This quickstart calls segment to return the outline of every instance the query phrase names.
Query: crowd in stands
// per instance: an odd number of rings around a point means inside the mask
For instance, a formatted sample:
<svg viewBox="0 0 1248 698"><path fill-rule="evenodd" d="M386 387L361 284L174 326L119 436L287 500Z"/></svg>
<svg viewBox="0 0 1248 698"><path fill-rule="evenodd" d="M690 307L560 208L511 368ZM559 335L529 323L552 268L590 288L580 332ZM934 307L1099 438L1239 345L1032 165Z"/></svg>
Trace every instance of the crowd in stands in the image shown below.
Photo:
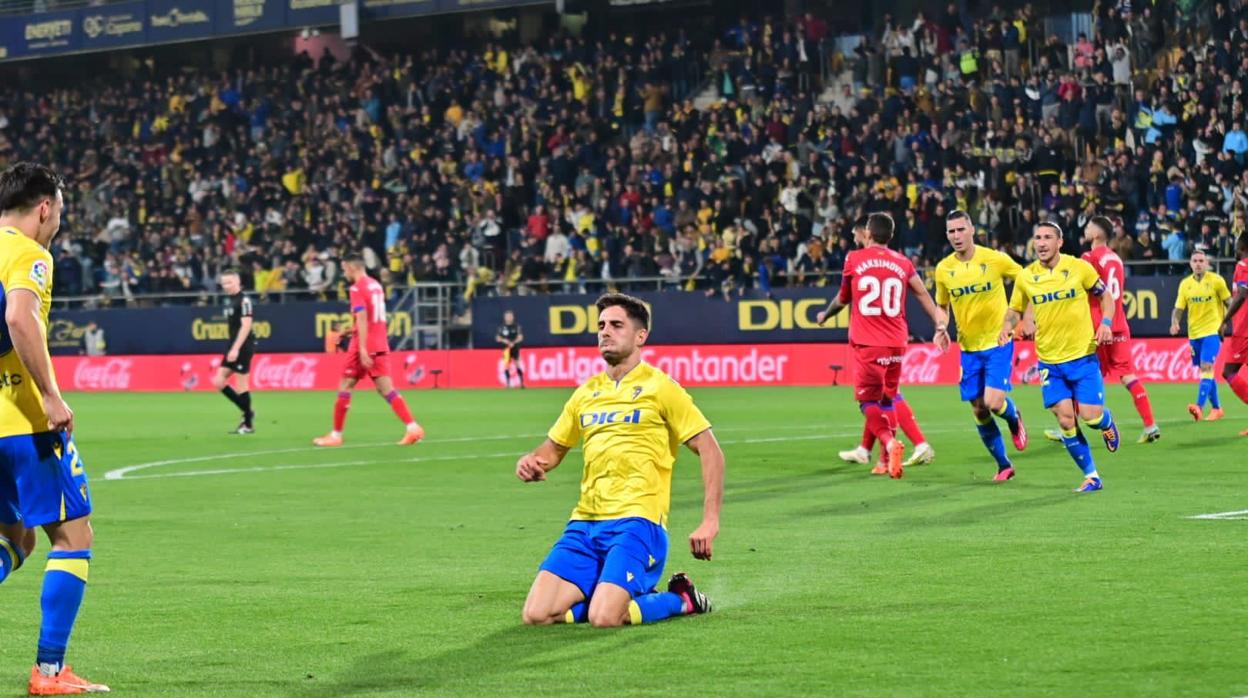
<svg viewBox="0 0 1248 698"><path fill-rule="evenodd" d="M709 293L827 283L851 245L850 223L868 211L890 211L897 223L897 246L925 268L947 253L943 217L954 209L968 210L981 230L981 242L1026 260L1031 227L1042 218L1059 221L1075 253L1082 225L1092 214L1109 214L1121 223L1110 244L1126 260L1179 261L1198 245L1228 257L1248 209L1244 75L1248 75L1248 9L1214 5L1210 22L1194 22L1168 0L1142 4L1098 1L1091 30L1070 44L1048 34L1029 7L968 18L953 5L937 16L886 19L851 50L815 15L742 21L701 43L676 30L579 38L560 34L523 47L499 41L385 56L362 46L344 63L328 54L215 74L155 68L136 78L60 86L9 84L0 89L0 164L26 159L51 163L68 178L66 226L54 244L57 293L120 296L154 292L214 290L221 269L239 266L256 292L339 292L339 256L355 248L392 288L423 281L464 281L469 294L591 289L651 276ZM715 94L703 109L693 103L703 87Z"/></svg>

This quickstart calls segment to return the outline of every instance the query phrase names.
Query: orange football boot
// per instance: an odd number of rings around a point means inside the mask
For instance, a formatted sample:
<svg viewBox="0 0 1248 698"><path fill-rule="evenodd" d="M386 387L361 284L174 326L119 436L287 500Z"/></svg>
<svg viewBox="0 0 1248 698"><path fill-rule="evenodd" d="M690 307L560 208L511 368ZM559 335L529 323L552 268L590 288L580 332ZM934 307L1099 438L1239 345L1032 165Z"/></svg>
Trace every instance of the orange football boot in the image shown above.
<svg viewBox="0 0 1248 698"><path fill-rule="evenodd" d="M106 685L93 683L75 675L69 666L64 666L58 675L52 676L44 676L36 665L32 670L29 685L29 695L67 695L100 692L110 692L110 688Z"/></svg>
<svg viewBox="0 0 1248 698"><path fill-rule="evenodd" d="M1224 411L1220 408L1213 408L1210 412L1205 418L1204 421L1216 421L1220 420L1224 418Z"/></svg>
<svg viewBox="0 0 1248 698"><path fill-rule="evenodd" d="M1189 404L1186 409L1195 421L1201 421L1202 417L1202 409L1198 405L1194 404Z"/></svg>
<svg viewBox="0 0 1248 698"><path fill-rule="evenodd" d="M893 479L899 479L904 476L903 467L904 446L899 439L894 439L890 443L887 449L888 475Z"/></svg>
<svg viewBox="0 0 1248 698"><path fill-rule="evenodd" d="M423 439L425 435L424 429L419 424L414 424L407 428L402 439L397 442L397 445L412 445L417 443Z"/></svg>

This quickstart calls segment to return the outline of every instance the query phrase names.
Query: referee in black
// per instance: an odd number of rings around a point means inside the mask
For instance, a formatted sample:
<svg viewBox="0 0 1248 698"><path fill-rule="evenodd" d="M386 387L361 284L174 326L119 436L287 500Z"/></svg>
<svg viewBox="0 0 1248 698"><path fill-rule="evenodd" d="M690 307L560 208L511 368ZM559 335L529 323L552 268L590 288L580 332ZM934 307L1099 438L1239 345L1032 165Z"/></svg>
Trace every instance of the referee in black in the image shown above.
<svg viewBox="0 0 1248 698"><path fill-rule="evenodd" d="M520 388L524 388L524 376L522 366L520 362L520 348L524 338L521 327L517 324L513 310L507 310L504 314L503 323L498 329L495 340L504 346L503 358L507 387L511 388L511 373L513 368L518 377Z"/></svg>
<svg viewBox="0 0 1248 698"><path fill-rule="evenodd" d="M242 413L241 421L232 434L254 434L254 416L249 389L249 373L255 347L255 339L252 331L253 319L253 304L251 298L243 293L239 271L231 269L222 273L220 279L221 286L228 295L225 311L231 339L230 347L223 356L217 373L213 380L214 387L222 392ZM230 385L230 377L235 377L236 388Z"/></svg>

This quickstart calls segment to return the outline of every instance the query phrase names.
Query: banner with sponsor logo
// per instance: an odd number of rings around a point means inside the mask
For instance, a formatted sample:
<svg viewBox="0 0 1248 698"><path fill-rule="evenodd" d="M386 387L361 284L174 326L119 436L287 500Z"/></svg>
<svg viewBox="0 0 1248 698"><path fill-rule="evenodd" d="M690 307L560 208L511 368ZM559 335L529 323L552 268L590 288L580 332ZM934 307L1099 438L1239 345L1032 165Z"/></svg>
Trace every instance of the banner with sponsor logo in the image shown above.
<svg viewBox="0 0 1248 698"><path fill-rule="evenodd" d="M4 15L0 25L0 61L242 34L338 24L340 0L142 0L23 15ZM550 3L554 0L363 0L358 14L362 21L439 13L491 9Z"/></svg>
<svg viewBox="0 0 1248 698"><path fill-rule="evenodd" d="M225 351L231 339L223 306L177 306L156 308L54 311L50 319L49 344L53 354L75 354L80 352L83 333L88 323L95 322L104 330L107 350L110 354L193 354ZM323 351L326 336L337 324L350 327L350 315L343 303L298 302L281 304L255 303L253 330L261 352ZM412 333L412 315L406 311L389 312L389 330L392 343Z"/></svg>
<svg viewBox="0 0 1248 698"><path fill-rule="evenodd" d="M837 293L839 286L818 288L775 289L769 297L753 290L725 302L722 296L679 292L641 292L635 294L650 306L653 320L651 344L734 343L842 342L848 340L848 309L821 328L815 317ZM496 346L495 336L505 311L512 310L523 330L526 346L594 345L598 319L594 295L559 294L543 296L476 297L473 302L473 345L478 348ZM1170 318L1180 277L1132 277L1128 277L1123 297L1123 308L1135 336L1167 336ZM930 340L934 327L911 293L905 308L912 337Z"/></svg>
<svg viewBox="0 0 1248 698"><path fill-rule="evenodd" d="M690 345L646 347L643 358L688 387L852 385L854 378L853 352L846 344L765 344L761 345ZM86 391L179 391L212 390L211 379L220 366L220 355L211 354L151 356L53 357L58 379L64 389ZM455 388L500 388L507 384L501 352L494 350L440 350L394 353L391 358L392 376L400 389ZM257 390L334 390L338 385L346 360L344 354L286 353L258 355L252 363L251 386ZM606 368L596 349L585 347L525 349L520 358L529 387L573 387ZM1176 338L1136 340L1132 350L1133 369L1145 382L1196 382L1199 370L1192 365L1187 341ZM911 345L903 362L902 385L955 385L960 377L958 348L942 353L930 344ZM1016 384L1036 384L1039 376L1033 344L1020 342L1015 348L1014 375Z"/></svg>

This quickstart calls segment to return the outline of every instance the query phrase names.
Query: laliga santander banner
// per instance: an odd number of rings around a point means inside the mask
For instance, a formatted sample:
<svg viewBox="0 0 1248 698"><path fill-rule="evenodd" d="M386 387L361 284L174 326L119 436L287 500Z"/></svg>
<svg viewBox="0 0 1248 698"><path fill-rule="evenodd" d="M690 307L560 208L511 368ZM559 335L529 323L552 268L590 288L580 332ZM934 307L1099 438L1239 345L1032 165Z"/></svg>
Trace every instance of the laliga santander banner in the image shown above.
<svg viewBox="0 0 1248 698"><path fill-rule="evenodd" d="M844 344L777 344L773 345L680 345L645 348L642 357L688 387L741 386L811 386L853 383L854 363L850 347ZM70 391L177 391L212 390L211 379L220 366L220 355L148 355L91 357L53 356L59 383ZM399 389L452 388L499 388L506 384L501 352L491 349L396 352L391 355L391 376ZM261 354L252 361L251 388L258 390L337 390L345 362L345 354ZM534 387L574 387L606 367L594 347L524 348L521 358L527 385ZM1173 338L1135 339L1131 358L1136 373L1147 382L1195 382L1199 377L1186 340ZM954 385L959 380L959 353L956 346L943 354L932 345L913 345L907 350L901 380L903 385ZM1016 384L1036 383L1038 374L1033 344L1020 342L1015 346L1014 375Z"/></svg>

